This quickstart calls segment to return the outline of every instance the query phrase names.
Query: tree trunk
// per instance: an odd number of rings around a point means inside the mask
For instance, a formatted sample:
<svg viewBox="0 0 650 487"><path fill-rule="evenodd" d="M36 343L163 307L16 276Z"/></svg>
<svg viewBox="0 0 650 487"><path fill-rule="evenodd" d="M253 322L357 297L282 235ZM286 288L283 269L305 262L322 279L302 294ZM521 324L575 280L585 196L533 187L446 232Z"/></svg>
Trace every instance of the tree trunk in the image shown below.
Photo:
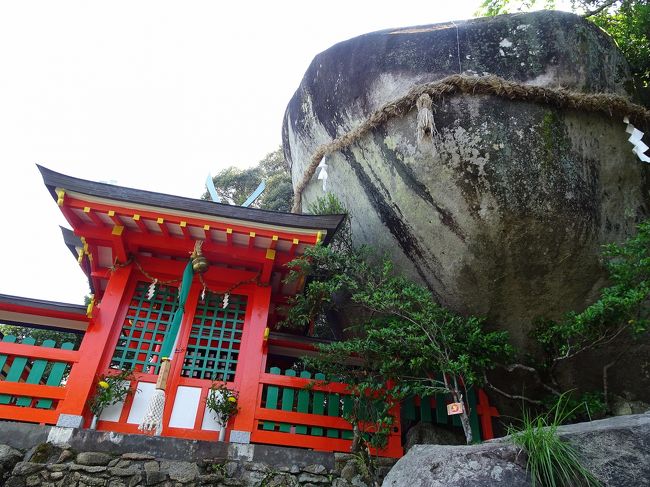
<svg viewBox="0 0 650 487"><path fill-rule="evenodd" d="M353 438L350 450L352 454L353 453L357 453L360 451L362 442L361 439L361 435L357 422L353 423Z"/></svg>
<svg viewBox="0 0 650 487"><path fill-rule="evenodd" d="M467 403L464 399L463 394L459 391L457 378L453 375L453 389L451 390L452 398L454 402L462 404L462 413L460 414L460 418L467 444L472 444L473 436L471 426L469 419Z"/></svg>
<svg viewBox="0 0 650 487"><path fill-rule="evenodd" d="M469 415L468 415L466 406L463 400L463 411L460 416L461 422L465 435L467 444L471 444L473 440L473 436L471 426L469 419Z"/></svg>

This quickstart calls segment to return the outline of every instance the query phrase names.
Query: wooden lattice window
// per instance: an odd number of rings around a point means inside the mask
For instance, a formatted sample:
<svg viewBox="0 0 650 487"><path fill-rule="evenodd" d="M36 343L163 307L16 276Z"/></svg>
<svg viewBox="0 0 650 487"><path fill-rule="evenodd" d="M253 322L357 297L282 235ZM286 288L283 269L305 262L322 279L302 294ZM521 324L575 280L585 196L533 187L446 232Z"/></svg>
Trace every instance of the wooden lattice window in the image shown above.
<svg viewBox="0 0 650 487"><path fill-rule="evenodd" d="M189 338L182 371L184 377L212 380L233 381L236 370L246 310L247 298L241 295L230 295L228 307L223 308L223 295L207 292L204 299L198 303Z"/></svg>
<svg viewBox="0 0 650 487"><path fill-rule="evenodd" d="M149 283L145 282L138 282L129 306L111 363L111 367L123 369L127 368L146 373L157 374L160 363L159 352L178 304L178 288L158 284L151 300L147 299Z"/></svg>

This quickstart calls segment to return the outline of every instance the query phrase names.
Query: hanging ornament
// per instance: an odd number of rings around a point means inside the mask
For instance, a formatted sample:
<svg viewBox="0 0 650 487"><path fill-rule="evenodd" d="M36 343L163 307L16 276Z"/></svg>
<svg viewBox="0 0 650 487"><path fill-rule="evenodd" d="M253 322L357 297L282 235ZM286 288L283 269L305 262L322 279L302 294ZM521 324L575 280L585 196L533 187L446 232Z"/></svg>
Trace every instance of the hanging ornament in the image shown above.
<svg viewBox="0 0 650 487"><path fill-rule="evenodd" d="M149 286L147 294L147 300L149 300L150 301L153 297L155 293L156 289L156 285L158 281L157 279L154 279L152 283Z"/></svg>
<svg viewBox="0 0 650 487"><path fill-rule="evenodd" d="M437 134L432 109L432 102L431 97L425 93L418 98L416 105L418 110L417 117L417 122L416 137L418 145L422 144L424 142L433 142Z"/></svg>
<svg viewBox="0 0 650 487"><path fill-rule="evenodd" d="M629 118L627 116L623 118L623 122L627 124L626 132L630 134L628 140L633 146L632 152L635 153L640 160L647 163L650 163L650 157L644 154L649 148L642 140L644 133L634 127L634 125L629 122Z"/></svg>
<svg viewBox="0 0 650 487"><path fill-rule="evenodd" d="M317 179L323 181L323 191L326 192L327 181L328 177L326 160L327 156L325 155L322 159L318 167L320 170L319 174Z"/></svg>
<svg viewBox="0 0 650 487"><path fill-rule="evenodd" d="M223 299L222 304L222 308L224 309L228 307L229 303L229 297L230 297L229 293L225 293Z"/></svg>
<svg viewBox="0 0 650 487"><path fill-rule="evenodd" d="M209 266L207 259L202 255L201 248L204 240L197 240L193 251L191 255L193 271L197 273L202 274L206 272Z"/></svg>
<svg viewBox="0 0 650 487"><path fill-rule="evenodd" d="M206 286L204 283L201 295L201 300L204 301L205 301L206 287Z"/></svg>

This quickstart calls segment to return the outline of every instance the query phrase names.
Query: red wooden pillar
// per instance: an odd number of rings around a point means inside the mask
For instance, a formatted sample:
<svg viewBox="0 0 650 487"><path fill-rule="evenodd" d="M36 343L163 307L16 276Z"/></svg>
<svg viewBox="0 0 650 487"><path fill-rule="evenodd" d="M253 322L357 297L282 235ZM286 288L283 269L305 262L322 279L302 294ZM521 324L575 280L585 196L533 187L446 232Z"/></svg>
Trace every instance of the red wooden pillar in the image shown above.
<svg viewBox="0 0 650 487"><path fill-rule="evenodd" d="M237 376L234 381L239 392L239 413L235 416L230 436L230 442L249 443L255 420L255 412L260 399L258 395L260 376L263 371L265 349L264 344L264 334L267 324L271 293L271 286L264 287L256 286L252 295L250 320L244 328L238 362Z"/></svg>
<svg viewBox="0 0 650 487"><path fill-rule="evenodd" d="M79 349L80 359L72 368L66 384L66 395L57 412L73 415L81 415L87 403L88 397L94 385L94 380L106 348L106 344L116 321L128 282L132 272L132 265L115 269L109 280L100 305L94 308L94 315L91 319Z"/></svg>
<svg viewBox="0 0 650 487"><path fill-rule="evenodd" d="M480 418L481 428L483 435L483 440L493 439L494 435L492 427L492 417L499 417L499 412L495 407L490 405L488 397L483 389L478 389L478 402L476 406L476 411Z"/></svg>

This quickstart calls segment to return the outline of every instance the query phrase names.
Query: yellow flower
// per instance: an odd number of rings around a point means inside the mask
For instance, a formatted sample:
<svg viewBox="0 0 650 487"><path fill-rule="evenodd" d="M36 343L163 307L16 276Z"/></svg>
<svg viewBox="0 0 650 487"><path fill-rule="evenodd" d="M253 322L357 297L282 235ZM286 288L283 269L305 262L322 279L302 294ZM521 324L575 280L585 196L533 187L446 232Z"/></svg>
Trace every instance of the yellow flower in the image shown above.
<svg viewBox="0 0 650 487"><path fill-rule="evenodd" d="M236 397L232 396L229 396L228 399L228 401L233 403L237 402L237 401Z"/></svg>
<svg viewBox="0 0 650 487"><path fill-rule="evenodd" d="M109 383L105 381L100 381L98 384L99 387L103 389L108 389L109 387Z"/></svg>

